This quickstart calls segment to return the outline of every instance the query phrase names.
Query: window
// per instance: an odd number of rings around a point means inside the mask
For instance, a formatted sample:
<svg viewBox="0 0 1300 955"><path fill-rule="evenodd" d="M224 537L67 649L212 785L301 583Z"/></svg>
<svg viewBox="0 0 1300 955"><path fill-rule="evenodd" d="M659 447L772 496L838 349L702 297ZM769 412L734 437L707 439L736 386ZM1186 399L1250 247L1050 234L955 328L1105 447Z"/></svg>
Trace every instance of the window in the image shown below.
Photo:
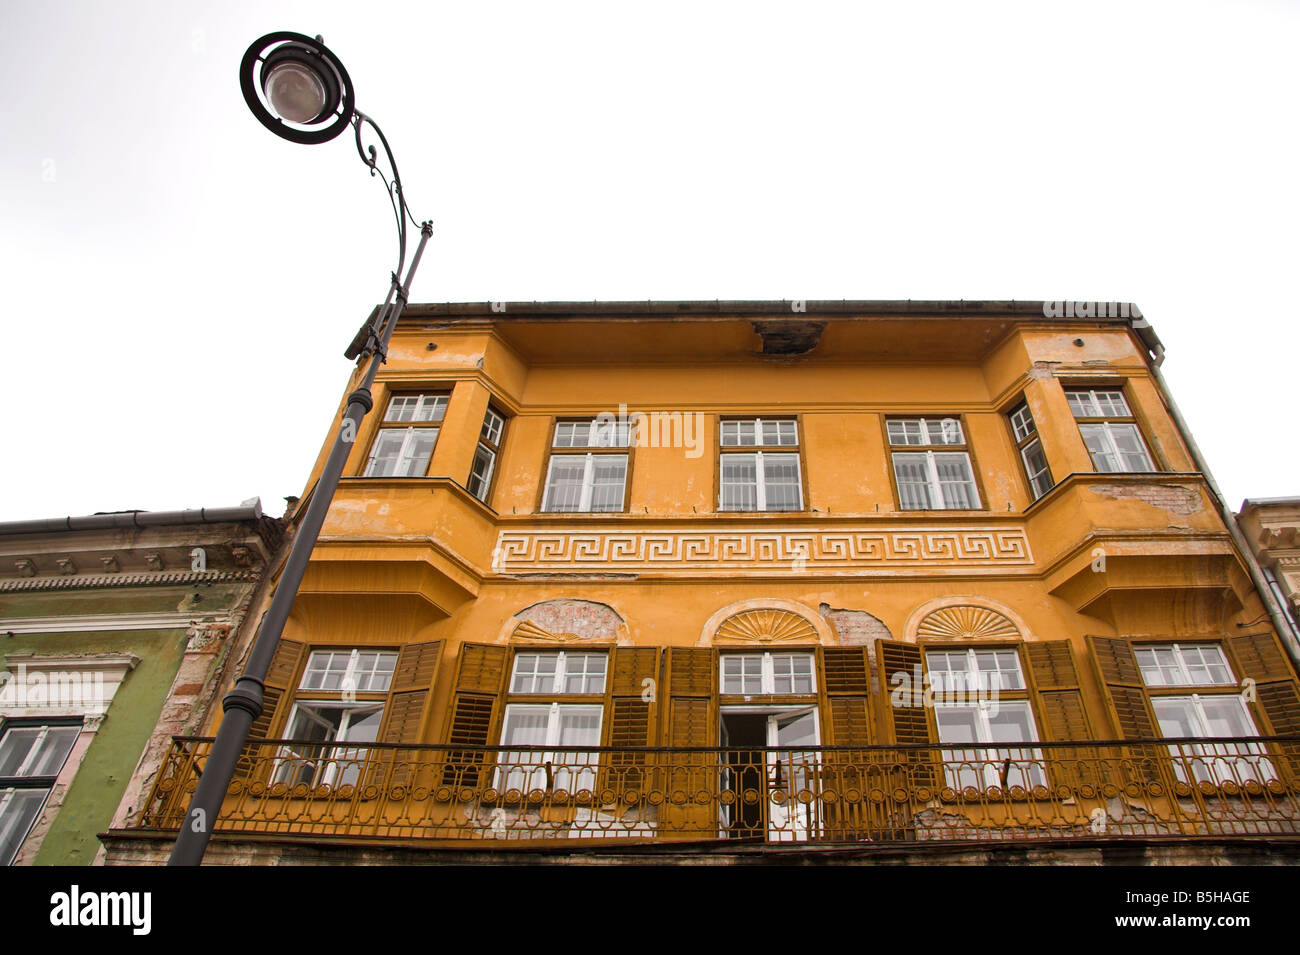
<svg viewBox="0 0 1300 955"><path fill-rule="evenodd" d="M981 507L962 424L956 417L941 418L889 419L886 426L890 445L894 447L921 447L940 446L950 449L945 451L893 452L892 458L901 509L977 509Z"/></svg>
<svg viewBox="0 0 1300 955"><path fill-rule="evenodd" d="M273 776L276 783L338 786L356 784L367 753L365 746L339 747L339 743L371 743L377 741L387 694L393 678L398 655L395 651L339 648L311 651L299 685L297 697L282 734L283 738L295 741L278 752Z"/></svg>
<svg viewBox="0 0 1300 955"><path fill-rule="evenodd" d="M721 655L721 694L726 695L810 695L816 692L814 654L805 652L764 652L760 653L726 653Z"/></svg>
<svg viewBox="0 0 1300 955"><path fill-rule="evenodd" d="M497 459L504 427L504 418L489 406L485 416L471 469L468 485L469 491L482 502L487 502Z"/></svg>
<svg viewBox="0 0 1300 955"><path fill-rule="evenodd" d="M1209 692L1187 694L1159 692L1151 693L1151 702L1162 736L1169 739L1258 736L1257 729L1242 698L1237 691L1237 682L1222 648L1213 644L1170 644L1135 646L1134 651L1147 691L1205 686ZM1261 744L1221 742L1211 743L1170 744L1175 774L1183 781L1220 783L1227 782L1265 781L1277 775Z"/></svg>
<svg viewBox="0 0 1300 955"><path fill-rule="evenodd" d="M560 698L547 701L509 702L505 709L501 739L501 746L559 747L600 746L608 656L601 652L531 651L516 653L509 688L510 696L550 696ZM506 751L501 757L495 785L499 788L527 791L551 787L570 792L594 789L597 752L562 752L536 748ZM597 703L582 702L582 697L602 697Z"/></svg>
<svg viewBox="0 0 1300 955"><path fill-rule="evenodd" d="M956 744L959 748L943 749L947 785L956 789L1019 786L1027 789L1047 783L1042 751L1030 748L989 748L996 744L1038 742L1038 736L1017 649L1012 648L927 649L926 662L935 701L935 719L941 744Z"/></svg>
<svg viewBox="0 0 1300 955"><path fill-rule="evenodd" d="M1010 413L1009 419L1025 473L1028 479L1033 499L1037 500L1049 491L1054 484L1037 432L1036 426L1027 404L1023 402Z"/></svg>
<svg viewBox="0 0 1300 955"><path fill-rule="evenodd" d="M720 511L798 511L803 509L799 452L783 450L798 447L797 424L796 419L724 419L720 426L720 458L719 465ZM741 452L737 448L756 449Z"/></svg>
<svg viewBox="0 0 1300 955"><path fill-rule="evenodd" d="M1151 472L1155 470L1137 425L1121 391L1117 390L1066 390L1066 398L1077 421L1082 436L1098 472Z"/></svg>
<svg viewBox="0 0 1300 955"><path fill-rule="evenodd" d="M383 423L372 445L364 476L369 477L425 477L438 435L440 424L445 414L448 400L448 394L414 394L410 395L395 395L390 399ZM392 426L405 423L406 427Z"/></svg>
<svg viewBox="0 0 1300 955"><path fill-rule="evenodd" d="M544 512L615 512L624 510L628 460L628 454L617 450L629 447L631 427L627 421L597 419L584 421L559 421L556 425L542 506ZM571 449L589 449L584 452Z"/></svg>
<svg viewBox="0 0 1300 955"><path fill-rule="evenodd" d="M81 730L80 724L53 724L7 723L0 731L0 865L8 866L12 863L42 808Z"/></svg>

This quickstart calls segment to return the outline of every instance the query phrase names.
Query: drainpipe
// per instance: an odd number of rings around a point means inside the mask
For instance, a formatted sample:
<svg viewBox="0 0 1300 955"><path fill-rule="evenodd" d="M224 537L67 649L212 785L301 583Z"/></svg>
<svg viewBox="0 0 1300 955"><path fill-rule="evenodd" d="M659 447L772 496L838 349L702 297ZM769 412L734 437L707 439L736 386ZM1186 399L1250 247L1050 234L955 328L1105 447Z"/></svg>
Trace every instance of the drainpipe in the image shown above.
<svg viewBox="0 0 1300 955"><path fill-rule="evenodd" d="M1149 364L1161 395L1198 469L1205 479L1222 518L1243 558L1249 575L1262 600L1276 632L1280 635L1294 666L1300 669L1300 643L1276 600L1264 576L1263 571L1223 496L1160 371L1165 355L1164 348L1149 322L1142 318L1133 318L1130 323L1133 330L1155 358Z"/></svg>

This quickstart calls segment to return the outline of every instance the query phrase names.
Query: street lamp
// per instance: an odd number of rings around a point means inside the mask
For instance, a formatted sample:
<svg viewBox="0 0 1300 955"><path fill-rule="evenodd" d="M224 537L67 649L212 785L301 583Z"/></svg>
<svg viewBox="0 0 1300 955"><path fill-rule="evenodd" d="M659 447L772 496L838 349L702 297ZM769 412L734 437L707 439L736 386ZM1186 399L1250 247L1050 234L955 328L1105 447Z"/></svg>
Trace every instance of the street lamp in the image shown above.
<svg viewBox="0 0 1300 955"><path fill-rule="evenodd" d="M223 700L223 718L168 863L172 865L199 865L253 722L263 711L264 682L281 635L360 424L373 405L370 388L386 357L388 344L407 299L407 293L433 228L429 220L419 224L420 240L403 284L401 277L406 258L407 220L415 224L406 204L396 164L384 135L374 121L356 109L352 82L341 62L321 41L297 33L277 32L261 37L247 49L240 66L240 86L248 106L262 124L281 137L297 143L320 144L336 138L349 124L353 127L358 154L372 174L384 181L397 222L399 245L397 264L384 305L362 326L344 353L348 359L370 358L361 383L350 395L337 437L299 527L274 597L261 623L244 671ZM390 176L380 170L376 146L362 147L363 126L373 131L383 148Z"/></svg>

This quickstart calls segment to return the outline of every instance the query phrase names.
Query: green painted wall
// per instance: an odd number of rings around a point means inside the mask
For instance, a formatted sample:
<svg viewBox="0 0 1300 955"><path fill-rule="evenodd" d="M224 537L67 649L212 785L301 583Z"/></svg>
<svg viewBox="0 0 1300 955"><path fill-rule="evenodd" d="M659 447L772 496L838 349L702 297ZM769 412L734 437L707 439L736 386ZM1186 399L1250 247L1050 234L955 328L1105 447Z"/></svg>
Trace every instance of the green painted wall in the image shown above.
<svg viewBox="0 0 1300 955"><path fill-rule="evenodd" d="M182 659L186 643L184 629L162 630L0 635L0 665L4 654L22 651L37 654L128 653L140 658L136 667L127 674L112 701L107 716L83 759L54 823L46 835L34 863L38 865L91 865L99 848L97 834L107 829L145 746L159 718L161 710Z"/></svg>

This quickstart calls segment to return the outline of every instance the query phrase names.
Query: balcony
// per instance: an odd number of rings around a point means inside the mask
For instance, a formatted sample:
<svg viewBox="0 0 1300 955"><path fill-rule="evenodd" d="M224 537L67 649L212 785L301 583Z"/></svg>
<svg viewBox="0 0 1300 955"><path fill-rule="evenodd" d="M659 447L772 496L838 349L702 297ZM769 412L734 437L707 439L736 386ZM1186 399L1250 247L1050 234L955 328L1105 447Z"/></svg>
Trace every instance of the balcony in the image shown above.
<svg viewBox="0 0 1300 955"><path fill-rule="evenodd" d="M213 833L230 839L275 837L279 840L419 847L486 848L676 843L894 846L998 842L1061 843L1105 840L1274 839L1300 836L1300 736L1235 739L1023 744L1002 749L906 746L771 748L549 748L547 752L480 746L349 744L260 739L248 745ZM210 738L176 737L131 834L162 837L180 826L212 742Z"/></svg>

